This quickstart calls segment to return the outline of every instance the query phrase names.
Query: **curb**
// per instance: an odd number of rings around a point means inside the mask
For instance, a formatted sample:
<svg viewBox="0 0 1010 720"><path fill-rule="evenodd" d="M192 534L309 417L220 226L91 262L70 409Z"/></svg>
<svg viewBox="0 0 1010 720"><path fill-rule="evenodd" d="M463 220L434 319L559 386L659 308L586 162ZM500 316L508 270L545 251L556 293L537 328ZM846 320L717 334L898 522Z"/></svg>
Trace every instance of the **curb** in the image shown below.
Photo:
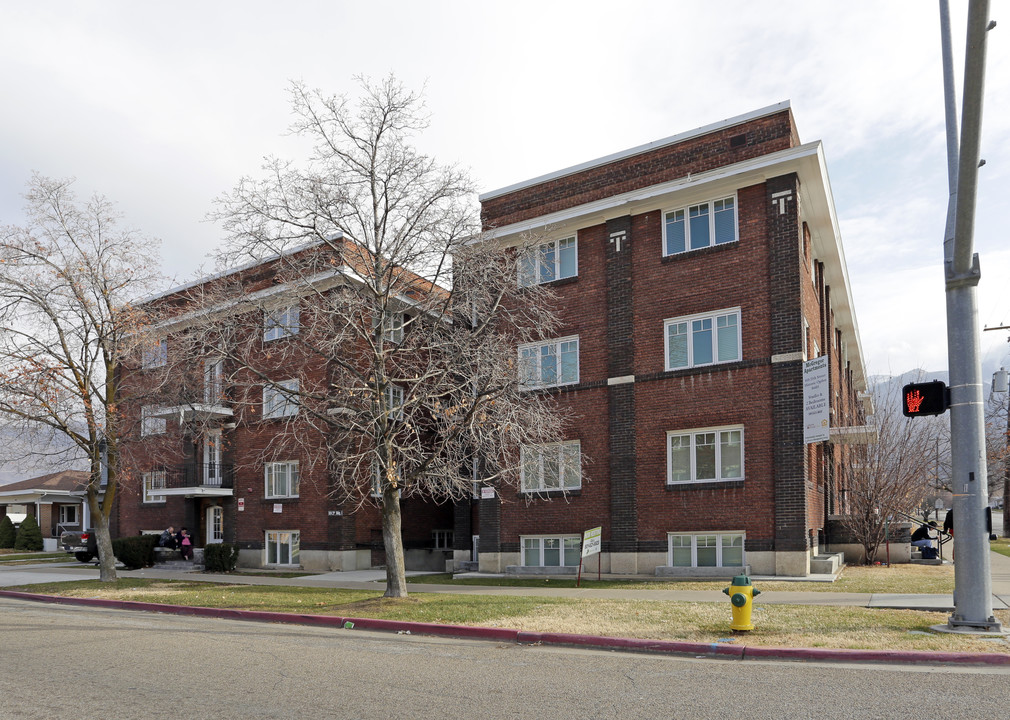
<svg viewBox="0 0 1010 720"><path fill-rule="evenodd" d="M718 643L698 643L531 631L377 619L183 606L134 601L63 597L4 590L0 590L0 597L55 604L75 605L191 616L324 627L342 628L351 623L350 628L453 638L485 640L530 645L545 645L742 660L755 659L798 661L948 665L1010 666L1010 655L983 653L757 647Z"/></svg>

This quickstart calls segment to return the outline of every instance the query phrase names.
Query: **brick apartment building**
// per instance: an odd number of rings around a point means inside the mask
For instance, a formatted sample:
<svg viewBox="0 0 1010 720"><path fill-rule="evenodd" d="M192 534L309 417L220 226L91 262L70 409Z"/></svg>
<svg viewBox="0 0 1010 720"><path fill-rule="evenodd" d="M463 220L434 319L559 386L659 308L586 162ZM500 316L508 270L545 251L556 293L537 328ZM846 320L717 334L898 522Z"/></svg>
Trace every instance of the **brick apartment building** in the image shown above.
<svg viewBox="0 0 1010 720"><path fill-rule="evenodd" d="M531 393L553 393L577 418L564 443L523 449L521 488L474 488L474 497L456 503L404 499L404 538L408 568L478 567L487 572L571 572L578 564L581 532L601 525L603 572L660 575L809 574L811 559L824 545L828 517L846 510L846 464L863 422L864 369L842 247L821 143L800 144L788 102L481 195L484 225L506 246L531 233L542 235L537 255L518 259L518 283L554 283L561 298L564 329L556 337L516 349L522 380ZM313 452L311 436L290 458L266 453L287 414L284 398L267 397L270 382L282 388L297 360L280 352L260 395L221 385L233 371L209 357L188 358L198 386L185 404L135 405L143 432L136 449L142 482L121 494L117 517L122 535L160 530L170 524L195 529L196 543L237 542L243 565L298 565L312 569L356 569L383 563L379 511L373 504L344 504L332 496L325 463L311 463L309 455L326 452L322 437ZM310 316L279 282L275 259L171 291L155 300L177 309L160 327L165 336L135 377L149 385L160 372L179 367L177 339L194 320L187 304L194 290L229 282L247 299L287 298L236 316L236 324L253 329L266 351L289 341L290 331L311 332ZM803 362L826 355L830 374L830 440L804 443ZM261 418L240 410L262 407Z"/></svg>
<svg viewBox="0 0 1010 720"><path fill-rule="evenodd" d="M120 535L160 532L168 526L187 527L197 547L220 541L239 545L241 566L301 567L316 570L355 570L385 563L379 506L366 497L348 498L336 494L324 460L328 451L324 436L301 419L297 401L283 392L292 383L324 381L329 370L296 341L318 331L321 318L310 311L313 296L338 290L342 282L339 268L317 276L311 285L299 286L285 271L294 262L290 256L279 256L179 287L146 301L166 314L156 326L158 338L129 373L124 394L128 399L125 412L138 432L124 446L135 478L122 487L115 517ZM408 568L443 570L452 553L453 504L402 498L404 546ZM255 370L266 375L265 381L231 359L201 351L191 335L208 317L223 316L256 350ZM337 268L348 259L322 244L298 252L321 266ZM277 445L281 435L298 440Z"/></svg>
<svg viewBox="0 0 1010 720"><path fill-rule="evenodd" d="M456 561L471 560L467 536L476 538L481 571L573 568L579 561L579 537L584 530L602 525L604 572L673 575L733 574L743 568L758 574L808 575L812 556L824 547L828 516L845 510L847 445L861 436L864 368L840 235L821 143L800 144L788 102L783 103L481 195L484 227L505 245L530 232L543 235L540 255L519 260L520 283L554 283L561 297L564 328L556 337L518 351L532 392L551 392L578 417L566 444L525 450L522 489L500 490L500 497L476 500L456 514ZM822 355L830 358L830 441L804 444L803 362Z"/></svg>

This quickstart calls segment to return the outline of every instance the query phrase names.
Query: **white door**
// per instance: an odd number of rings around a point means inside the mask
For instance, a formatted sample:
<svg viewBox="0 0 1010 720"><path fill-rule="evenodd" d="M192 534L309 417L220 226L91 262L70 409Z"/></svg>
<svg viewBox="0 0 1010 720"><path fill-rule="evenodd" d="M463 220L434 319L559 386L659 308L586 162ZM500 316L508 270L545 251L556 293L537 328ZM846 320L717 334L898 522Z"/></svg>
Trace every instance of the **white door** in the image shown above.
<svg viewBox="0 0 1010 720"><path fill-rule="evenodd" d="M206 361L204 368L204 402L211 404L218 404L222 402L224 392L223 383L223 361L219 359Z"/></svg>
<svg viewBox="0 0 1010 720"><path fill-rule="evenodd" d="M204 451L204 486L220 487L222 483L222 474L221 463L222 459L221 432L220 430L209 431L205 436Z"/></svg>
<svg viewBox="0 0 1010 720"><path fill-rule="evenodd" d="M223 542L223 508L218 505L213 506L209 506L206 511L206 540L207 544Z"/></svg>

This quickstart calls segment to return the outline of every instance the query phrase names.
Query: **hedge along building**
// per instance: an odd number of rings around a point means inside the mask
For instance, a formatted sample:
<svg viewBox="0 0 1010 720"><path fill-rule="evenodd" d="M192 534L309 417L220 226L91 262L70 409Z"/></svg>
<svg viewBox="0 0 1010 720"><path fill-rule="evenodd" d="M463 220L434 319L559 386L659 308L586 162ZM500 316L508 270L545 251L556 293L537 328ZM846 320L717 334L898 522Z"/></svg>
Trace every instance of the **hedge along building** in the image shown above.
<svg viewBox="0 0 1010 720"><path fill-rule="evenodd" d="M823 544L828 515L845 511L848 443L861 441L866 380L842 245L821 143L800 144L788 102L483 194L482 222L499 242L509 245L530 232L545 234L539 254L518 261L519 283L554 283L561 298L564 329L555 337L516 349L531 392L552 393L579 418L564 444L525 448L522 489L474 501L473 511L457 513L457 561L471 559L462 536L477 536L481 571L526 570L578 566L580 533L602 525L604 572L678 575L735 574L743 568L756 573L803 577ZM821 355L829 357L831 440L804 444L803 362Z"/></svg>
<svg viewBox="0 0 1010 720"><path fill-rule="evenodd" d="M153 328L152 341L129 373L124 411L137 431L129 449L137 470L132 487L123 488L117 508L121 534L159 532L169 526L188 528L198 547L217 542L237 543L242 566L296 566L320 570L352 570L384 564L380 511L369 492L371 478L365 473L358 496L335 492L326 437L319 423L313 423L306 395L311 388L328 388L334 372L312 349L313 340L332 332L325 309L325 298L346 288L355 271L344 241L338 236L323 243L302 247L176 288L146 301L153 314L162 318ZM452 551L452 503L405 496L402 534L408 568L444 570ZM403 336L411 310L406 299L397 332ZM138 392L153 385L166 389L160 399ZM131 388L143 401L130 401Z"/></svg>

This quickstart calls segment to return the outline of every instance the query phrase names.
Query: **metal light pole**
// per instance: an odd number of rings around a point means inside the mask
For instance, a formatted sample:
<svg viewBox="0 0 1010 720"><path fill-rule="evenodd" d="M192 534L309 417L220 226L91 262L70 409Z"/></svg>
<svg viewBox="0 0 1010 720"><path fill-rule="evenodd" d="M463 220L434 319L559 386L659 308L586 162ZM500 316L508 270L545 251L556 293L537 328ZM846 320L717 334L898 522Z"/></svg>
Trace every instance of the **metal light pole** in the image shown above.
<svg viewBox="0 0 1010 720"><path fill-rule="evenodd" d="M989 26L989 0L969 0L962 115L963 125L958 149L953 139L957 135L950 39L948 0L940 0L950 193L944 245L952 449L953 516L957 550L955 569L955 611L948 621L950 629L989 631L999 631L1002 625L993 617L988 539L985 522L987 499L987 478L976 290L980 275L978 256L972 252L986 53L986 37Z"/></svg>

